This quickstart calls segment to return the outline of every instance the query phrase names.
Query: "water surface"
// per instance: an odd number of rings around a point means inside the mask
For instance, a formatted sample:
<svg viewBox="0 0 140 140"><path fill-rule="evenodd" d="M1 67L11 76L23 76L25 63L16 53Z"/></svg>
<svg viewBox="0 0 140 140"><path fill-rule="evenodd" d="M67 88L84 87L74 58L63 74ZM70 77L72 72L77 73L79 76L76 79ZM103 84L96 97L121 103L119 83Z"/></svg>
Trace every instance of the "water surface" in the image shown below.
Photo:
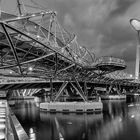
<svg viewBox="0 0 140 140"><path fill-rule="evenodd" d="M27 133L30 137L31 140L140 140L140 101L128 103L125 101L104 101L103 103L104 107L102 113L86 114L77 114L73 113L69 114L64 114L60 113L52 114L42 111L40 111L38 107L38 103L37 103L33 101L17 101L15 106L11 108L15 113L16 116Z"/></svg>

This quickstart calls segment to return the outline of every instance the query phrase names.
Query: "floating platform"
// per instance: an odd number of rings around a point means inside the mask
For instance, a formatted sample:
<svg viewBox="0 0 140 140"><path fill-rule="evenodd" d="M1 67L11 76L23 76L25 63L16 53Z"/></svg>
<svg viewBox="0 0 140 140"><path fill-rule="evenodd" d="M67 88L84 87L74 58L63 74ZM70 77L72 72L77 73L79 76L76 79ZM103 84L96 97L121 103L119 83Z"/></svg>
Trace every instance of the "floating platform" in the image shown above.
<svg viewBox="0 0 140 140"><path fill-rule="evenodd" d="M103 105L101 101L97 101L99 102L53 102L47 103L49 102L40 103L40 109L43 110L54 113L56 112L71 113L88 113L97 112L101 112L103 108Z"/></svg>
<svg viewBox="0 0 140 140"><path fill-rule="evenodd" d="M126 95L102 95L100 96L102 100L126 100Z"/></svg>
<svg viewBox="0 0 140 140"><path fill-rule="evenodd" d="M15 100L9 100L8 102L9 106L15 106Z"/></svg>

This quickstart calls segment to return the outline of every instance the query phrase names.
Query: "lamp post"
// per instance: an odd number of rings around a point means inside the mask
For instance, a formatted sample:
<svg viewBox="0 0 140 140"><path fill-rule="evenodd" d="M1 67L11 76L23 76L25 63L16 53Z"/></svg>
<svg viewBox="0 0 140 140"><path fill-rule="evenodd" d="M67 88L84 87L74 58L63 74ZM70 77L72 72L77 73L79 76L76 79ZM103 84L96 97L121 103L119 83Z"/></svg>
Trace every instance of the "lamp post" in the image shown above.
<svg viewBox="0 0 140 140"><path fill-rule="evenodd" d="M139 79L139 56L140 42L140 20L136 19L130 19L130 23L135 30L137 31L138 41L137 47L136 50L136 58L135 71L135 79Z"/></svg>

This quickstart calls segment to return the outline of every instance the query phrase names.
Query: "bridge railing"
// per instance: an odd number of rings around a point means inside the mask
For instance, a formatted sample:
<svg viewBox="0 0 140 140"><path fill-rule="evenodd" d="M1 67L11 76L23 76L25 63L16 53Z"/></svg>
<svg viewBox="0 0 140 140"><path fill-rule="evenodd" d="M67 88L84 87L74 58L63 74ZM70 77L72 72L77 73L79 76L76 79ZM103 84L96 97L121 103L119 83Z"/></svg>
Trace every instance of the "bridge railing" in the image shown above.
<svg viewBox="0 0 140 140"><path fill-rule="evenodd" d="M23 83L28 83L41 82L46 82L46 80L42 79L37 78L39 79L35 78L9 78L5 79L0 79L0 84L7 84L18 83L16 84Z"/></svg>
<svg viewBox="0 0 140 140"><path fill-rule="evenodd" d="M107 77L114 79L134 79L134 77L132 77L132 75L125 72L121 70L116 71L111 73L106 74L106 78Z"/></svg>
<svg viewBox="0 0 140 140"><path fill-rule="evenodd" d="M101 65L108 64L115 64L123 66L126 66L126 64L124 60L119 58L112 57L108 56L105 56L101 57L97 59L96 60L96 64L103 64Z"/></svg>

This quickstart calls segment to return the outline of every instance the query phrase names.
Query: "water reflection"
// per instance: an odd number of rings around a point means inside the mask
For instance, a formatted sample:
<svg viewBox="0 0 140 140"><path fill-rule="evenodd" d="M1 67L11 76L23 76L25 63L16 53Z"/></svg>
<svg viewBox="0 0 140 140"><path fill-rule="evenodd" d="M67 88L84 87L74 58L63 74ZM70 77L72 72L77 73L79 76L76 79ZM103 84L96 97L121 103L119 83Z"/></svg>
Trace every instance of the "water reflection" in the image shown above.
<svg viewBox="0 0 140 140"><path fill-rule="evenodd" d="M100 129L98 131L97 135L95 137L93 136L94 139L99 140L109 140L114 138L118 135L120 134L123 129L122 118L120 117L116 117L109 122L104 123Z"/></svg>
<svg viewBox="0 0 140 140"><path fill-rule="evenodd" d="M94 129L96 129L92 126L94 126L98 127L102 121L103 119L103 115L101 114L88 114L90 115L85 114L81 115L73 114L68 115L70 114L52 114L41 112L40 115L40 120L44 122L48 121L49 120L51 124L51 128L53 128L53 131L49 131L53 134L50 134L57 137L53 138L52 139L58 138L60 133L63 138L68 140L68 139L72 140L73 139L82 140L89 138L92 132L96 133L95 132Z"/></svg>
<svg viewBox="0 0 140 140"><path fill-rule="evenodd" d="M104 117L105 120L109 120L113 119L113 118L118 116L125 117L125 116L127 113L127 106L126 101L121 100L123 101L121 101L115 100L113 101L103 101L103 105Z"/></svg>
<svg viewBox="0 0 140 140"><path fill-rule="evenodd" d="M56 117L55 118L55 122L58 134L60 140L64 140L64 137L61 131L61 128L58 121Z"/></svg>
<svg viewBox="0 0 140 140"><path fill-rule="evenodd" d="M103 113L103 122L101 126L100 125L100 129L98 129L98 131L97 135L92 137L92 139L99 140L111 140L113 139L123 131L123 120L127 112L127 108L125 107L127 107L125 101L104 101L103 104L104 104Z"/></svg>
<svg viewBox="0 0 140 140"><path fill-rule="evenodd" d="M36 140L36 132L33 131L36 131L32 128L30 128L29 131L29 139L32 140Z"/></svg>
<svg viewBox="0 0 140 140"><path fill-rule="evenodd" d="M52 114L46 112L40 111L35 102L33 101L21 101L16 103L17 104L13 107L12 107L14 112L28 134L31 140L66 140L134 140L132 139L139 140L140 138L140 106L139 102L127 104L125 101L104 101L103 103L104 107L103 109L103 113L97 114L64 114L60 113Z"/></svg>

